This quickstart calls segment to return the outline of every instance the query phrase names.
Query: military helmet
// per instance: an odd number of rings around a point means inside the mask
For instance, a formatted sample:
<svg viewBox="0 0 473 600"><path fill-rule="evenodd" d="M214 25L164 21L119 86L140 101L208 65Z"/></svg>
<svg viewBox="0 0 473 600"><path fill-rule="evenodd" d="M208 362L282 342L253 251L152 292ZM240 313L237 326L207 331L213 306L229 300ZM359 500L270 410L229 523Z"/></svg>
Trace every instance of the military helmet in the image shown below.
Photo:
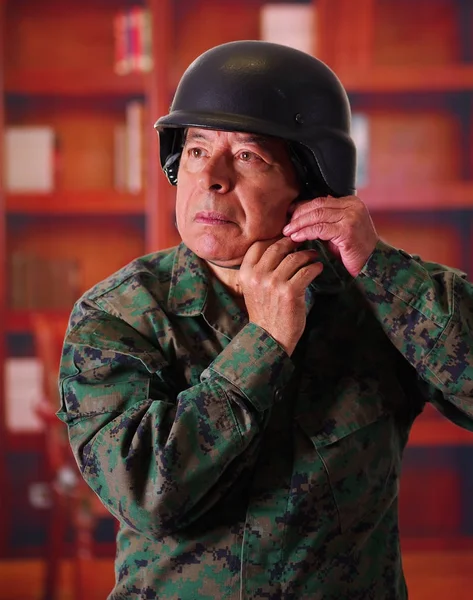
<svg viewBox="0 0 473 600"><path fill-rule="evenodd" d="M280 138L289 142L291 153L302 187L301 196L307 198L329 193L337 197L355 193L356 150L350 135L351 112L347 95L340 81L329 67L313 56L287 46L261 41L236 41L217 46L203 53L185 71L176 90L169 114L158 119L155 126L160 135L160 158L162 167L171 183L176 185L178 168L183 142L183 132L189 127L253 133Z"/></svg>

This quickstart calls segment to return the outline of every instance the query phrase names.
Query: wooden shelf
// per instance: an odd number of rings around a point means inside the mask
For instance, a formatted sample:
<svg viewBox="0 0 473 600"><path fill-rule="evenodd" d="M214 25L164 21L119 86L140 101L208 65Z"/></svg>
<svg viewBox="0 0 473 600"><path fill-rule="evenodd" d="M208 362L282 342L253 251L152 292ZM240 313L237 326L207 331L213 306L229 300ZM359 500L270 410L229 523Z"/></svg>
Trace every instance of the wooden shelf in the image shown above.
<svg viewBox="0 0 473 600"><path fill-rule="evenodd" d="M395 186L370 186L358 189L358 195L367 205L372 210L378 210L394 212L399 210L408 211L427 210L425 211L440 210L465 209L473 209L473 183L457 182L419 186L406 184Z"/></svg>
<svg viewBox="0 0 473 600"><path fill-rule="evenodd" d="M56 317L59 315L66 317L68 317L72 309L67 311L51 310L11 310L7 312L6 319L6 329L7 333L29 333L32 327L32 322L31 318L33 314L42 314Z"/></svg>
<svg viewBox="0 0 473 600"><path fill-rule="evenodd" d="M40 70L23 71L6 73L5 90L7 94L50 96L58 95L65 96L141 96L147 92L147 75L142 73L134 73L123 76L114 74L111 67L110 71L103 72L91 70L78 71Z"/></svg>
<svg viewBox="0 0 473 600"><path fill-rule="evenodd" d="M360 70L350 70L338 69L337 74L349 93L353 92L358 93L409 92L424 91L428 92L437 91L445 92L452 91L473 90L473 66L467 65L447 65L439 67L419 66L409 67L376 67Z"/></svg>
<svg viewBox="0 0 473 600"><path fill-rule="evenodd" d="M96 215L100 214L115 215L144 215L144 194L137 194L122 193L112 190L96 190L92 191L65 191L48 194L6 194L6 206L7 214L25 214L70 215L74 214L85 215Z"/></svg>

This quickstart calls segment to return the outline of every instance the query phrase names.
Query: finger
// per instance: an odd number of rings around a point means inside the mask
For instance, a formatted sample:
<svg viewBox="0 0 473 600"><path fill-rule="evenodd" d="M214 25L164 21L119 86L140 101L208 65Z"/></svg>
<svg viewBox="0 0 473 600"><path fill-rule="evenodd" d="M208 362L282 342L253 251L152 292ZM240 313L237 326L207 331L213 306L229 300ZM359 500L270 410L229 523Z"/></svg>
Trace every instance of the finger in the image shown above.
<svg viewBox="0 0 473 600"><path fill-rule="evenodd" d="M299 217L314 209L323 208L345 208L353 202L353 196L339 198L335 198L331 196L327 196L325 197L320 197L307 201L299 203L296 205L292 213L291 220Z"/></svg>
<svg viewBox="0 0 473 600"><path fill-rule="evenodd" d="M308 265L316 262L319 254L316 250L302 250L293 252L285 257L277 267L274 272L275 277L282 281L287 281L291 278L302 268Z"/></svg>
<svg viewBox="0 0 473 600"><path fill-rule="evenodd" d="M299 230L290 236L291 239L299 243L308 240L314 240L319 239L325 241L333 241L337 238L340 238L344 232L344 228L340 221L335 223L317 223Z"/></svg>
<svg viewBox="0 0 473 600"><path fill-rule="evenodd" d="M282 238L278 237L266 240L260 240L253 243L247 251L242 261L241 268L254 267L260 260L267 248Z"/></svg>
<svg viewBox="0 0 473 600"><path fill-rule="evenodd" d="M304 293L306 289L315 278L319 276L323 269L323 264L320 262L316 262L301 268L297 271L289 281L292 285L296 293L300 294Z"/></svg>
<svg viewBox="0 0 473 600"><path fill-rule="evenodd" d="M339 207L333 208L320 207L307 212L297 218L293 217L290 222L283 230L284 235L289 236L298 230L321 222L334 223L341 221L344 217L346 213L345 209Z"/></svg>
<svg viewBox="0 0 473 600"><path fill-rule="evenodd" d="M263 271L267 272L275 270L287 256L295 251L299 244L289 237L283 237L271 245L265 250L258 263L258 267Z"/></svg>

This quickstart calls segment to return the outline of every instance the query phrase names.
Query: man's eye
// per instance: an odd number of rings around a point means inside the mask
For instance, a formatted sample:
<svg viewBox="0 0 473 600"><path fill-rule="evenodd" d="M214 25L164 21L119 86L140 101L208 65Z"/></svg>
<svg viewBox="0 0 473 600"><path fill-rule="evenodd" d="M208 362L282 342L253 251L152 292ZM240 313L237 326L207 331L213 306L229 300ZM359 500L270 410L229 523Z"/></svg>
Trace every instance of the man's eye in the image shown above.
<svg viewBox="0 0 473 600"><path fill-rule="evenodd" d="M203 152L201 148L190 148L188 152L189 152L189 155L193 158L198 158L202 157L203 153Z"/></svg>
<svg viewBox="0 0 473 600"><path fill-rule="evenodd" d="M245 151L244 151L240 153L239 157L242 161L247 162L258 158L253 152Z"/></svg>

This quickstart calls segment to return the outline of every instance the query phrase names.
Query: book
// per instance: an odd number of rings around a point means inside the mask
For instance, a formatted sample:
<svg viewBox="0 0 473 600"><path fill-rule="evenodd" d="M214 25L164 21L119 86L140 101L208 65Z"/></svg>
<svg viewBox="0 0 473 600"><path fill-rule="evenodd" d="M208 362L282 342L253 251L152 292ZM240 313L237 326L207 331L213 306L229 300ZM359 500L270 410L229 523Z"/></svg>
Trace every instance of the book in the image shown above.
<svg viewBox="0 0 473 600"><path fill-rule="evenodd" d="M141 42L140 67L143 72L150 72L153 68L152 45L152 19L150 10L142 10L140 19L141 19L140 27L141 31Z"/></svg>
<svg viewBox="0 0 473 600"><path fill-rule="evenodd" d="M9 262L9 304L12 310L70 310L80 295L82 287L80 266L77 260L59 257L53 258L44 258L29 253L16 251L11 254Z"/></svg>
<svg viewBox="0 0 473 600"><path fill-rule="evenodd" d="M115 126L114 131L114 162L113 166L114 174L114 188L120 192L128 192L127 175L128 170L127 167L127 158L128 154L127 149L127 128L125 123L120 123Z"/></svg>
<svg viewBox="0 0 473 600"><path fill-rule="evenodd" d="M308 4L284 3L269 3L262 6L260 13L260 36L262 40L270 42L282 44L305 52L310 54L314 54L316 50L315 45L315 21L316 15L313 3Z"/></svg>
<svg viewBox="0 0 473 600"><path fill-rule="evenodd" d="M39 417L36 412L36 406L43 393L42 385L43 369L40 359L32 357L26 357L18 358L8 358L5 362L5 386L6 408L6 427L11 432L38 432L42 430L43 426Z"/></svg>
<svg viewBox="0 0 473 600"><path fill-rule="evenodd" d="M133 6L116 14L113 23L115 55L114 71L119 75L126 75L135 72L149 72L152 68L153 63L152 56L152 34L151 29L152 25L151 14L149 10L139 6Z"/></svg>
<svg viewBox="0 0 473 600"><path fill-rule="evenodd" d="M369 182L369 161L370 139L369 122L368 115L356 112L352 114L351 131L351 136L355 144L357 152L356 183L356 188L361 188L367 186Z"/></svg>
<svg viewBox="0 0 473 600"><path fill-rule="evenodd" d="M127 104L126 111L126 140L125 144L127 173L126 178L128 192L135 194L139 193L143 190L144 184L145 158L146 157L144 144L145 140L144 131L144 104L140 101L132 101Z"/></svg>
<svg viewBox="0 0 473 600"><path fill-rule="evenodd" d="M116 125L114 129L114 163L113 167L114 173L114 186L117 191L135 194L140 194L144 190L147 167L146 155L147 136L145 130L145 115L146 109L144 103L138 100L133 100L127 104L125 112L125 121Z"/></svg>
<svg viewBox="0 0 473 600"><path fill-rule="evenodd" d="M113 23L114 37L114 51L115 53L114 68L116 75L125 75L131 71L131 57L129 56L127 34L127 30L128 26L127 21L127 15L125 12L121 12L115 15Z"/></svg>
<svg viewBox="0 0 473 600"><path fill-rule="evenodd" d="M4 169L5 181L5 187L8 192L19 193L37 192L46 193L52 192L54 188L55 170L55 133L51 127L43 126L12 126L5 129L5 147L4 151L5 159Z"/></svg>

